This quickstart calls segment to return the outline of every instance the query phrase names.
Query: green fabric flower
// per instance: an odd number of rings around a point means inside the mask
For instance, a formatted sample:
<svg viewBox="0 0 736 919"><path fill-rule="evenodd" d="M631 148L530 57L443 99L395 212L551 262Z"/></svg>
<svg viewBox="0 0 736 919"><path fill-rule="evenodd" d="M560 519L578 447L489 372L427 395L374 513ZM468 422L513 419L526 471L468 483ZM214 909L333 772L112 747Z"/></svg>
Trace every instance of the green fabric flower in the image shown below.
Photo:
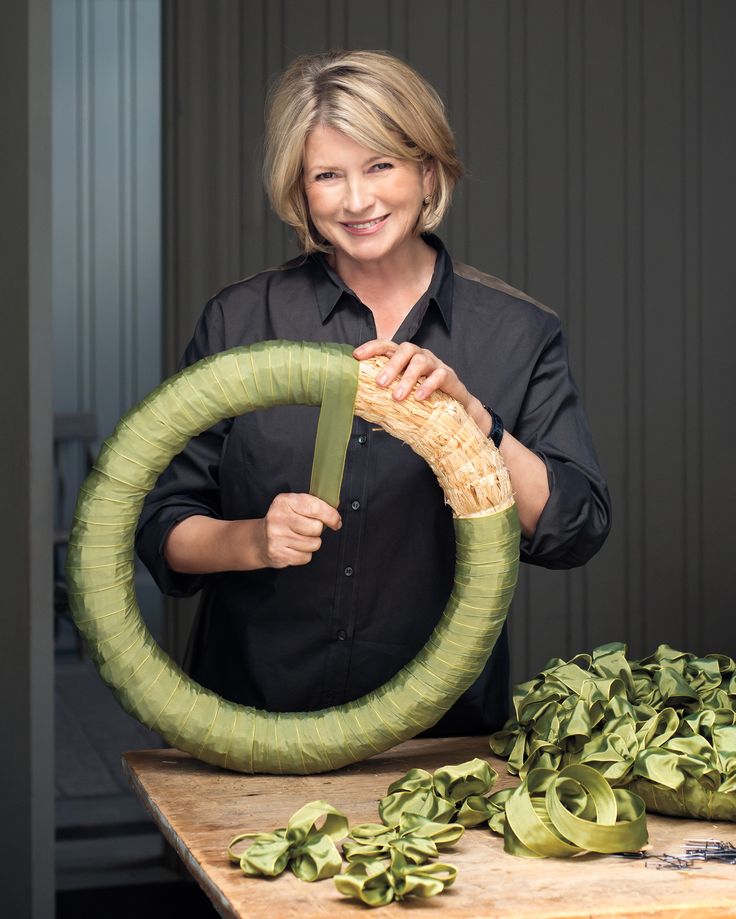
<svg viewBox="0 0 736 919"><path fill-rule="evenodd" d="M398 826L402 813L418 814L439 823L447 823L453 820L466 828L486 822L491 814L485 797L499 776L485 760L477 758L460 764L442 767L432 774L422 769L412 769L389 786L387 795L379 803L379 815L386 826Z"/></svg>
<svg viewBox="0 0 736 919"><path fill-rule="evenodd" d="M411 896L430 897L441 893L454 882L458 871L454 866L437 862L417 865L409 861L399 852L394 849L389 860L377 860L352 863L344 874L335 876L335 885L340 894L358 899L372 907L385 906L396 900L401 901Z"/></svg>
<svg viewBox="0 0 736 919"><path fill-rule="evenodd" d="M343 851L347 862L366 862L382 858L388 858L393 851L400 852L409 863L424 864L428 859L438 857L438 850L454 844L463 835L464 827L457 823L438 823L414 813L402 813L397 827L369 823L357 825L351 828L348 838L343 844Z"/></svg>
<svg viewBox="0 0 736 919"><path fill-rule="evenodd" d="M228 855L231 862L238 864L245 875L275 877L282 873L288 866L297 877L304 881L316 881L331 877L340 872L343 862L334 842L347 835L348 823L344 814L324 801L313 801L300 808L289 820L285 828L279 828L269 833L247 833L236 835L229 844ZM243 852L235 851L237 844L247 839L253 839L251 843ZM323 817L325 821L318 830L317 825Z"/></svg>

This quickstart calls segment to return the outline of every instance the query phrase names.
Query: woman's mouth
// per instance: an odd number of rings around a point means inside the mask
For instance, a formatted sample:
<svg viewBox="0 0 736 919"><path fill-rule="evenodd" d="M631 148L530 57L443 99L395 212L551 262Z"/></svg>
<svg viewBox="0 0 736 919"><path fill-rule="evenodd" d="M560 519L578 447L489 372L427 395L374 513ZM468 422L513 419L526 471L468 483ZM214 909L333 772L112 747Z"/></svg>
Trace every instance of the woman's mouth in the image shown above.
<svg viewBox="0 0 736 919"><path fill-rule="evenodd" d="M379 230L388 218L388 214L366 221L357 222L342 222L341 225L347 232L353 235L369 235Z"/></svg>

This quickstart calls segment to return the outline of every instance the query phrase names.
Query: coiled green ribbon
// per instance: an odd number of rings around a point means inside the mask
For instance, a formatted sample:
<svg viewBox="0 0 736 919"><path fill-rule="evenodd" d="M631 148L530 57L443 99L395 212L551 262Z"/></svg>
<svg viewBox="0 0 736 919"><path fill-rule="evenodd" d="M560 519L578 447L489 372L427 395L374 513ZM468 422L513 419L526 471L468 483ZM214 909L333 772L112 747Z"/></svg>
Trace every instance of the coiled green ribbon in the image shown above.
<svg viewBox="0 0 736 919"><path fill-rule="evenodd" d="M644 800L647 809L664 814L736 821L736 663L725 655L696 656L661 645L651 657L628 662L624 644L611 643L568 661L553 659L537 677L514 688L515 717L490 739L491 749L508 759L508 771L527 777L536 768L559 770L568 764L584 764L596 770L610 785L625 786Z"/></svg>
<svg viewBox="0 0 736 919"><path fill-rule="evenodd" d="M348 823L344 814L324 801L313 801L300 808L289 820L286 827L265 833L247 833L236 835L229 844L228 855L231 862L238 864L245 875L276 877L289 867L296 876L304 881L312 882L331 877L340 872L343 861L334 842L347 835ZM252 843L242 852L235 851L238 844L247 839L253 839ZM324 822L318 829L317 824L324 818Z"/></svg>
<svg viewBox="0 0 736 919"><path fill-rule="evenodd" d="M613 790L600 774L587 766L569 766L559 771L539 768L531 771L521 785L512 791L505 802L504 850L513 855L529 857L568 857L583 851L610 853L640 850L648 840L644 803L639 797L621 789Z"/></svg>
<svg viewBox="0 0 736 919"><path fill-rule="evenodd" d="M519 787L488 795L498 776L485 760L477 758L454 766L446 766L431 773L415 768L389 786L388 795L379 802L379 814L386 825L401 827L414 814L422 814L441 825L453 819L467 827L487 823L491 830L504 836L504 849L511 854L529 856L569 856L584 850L595 852L638 851L647 840L644 802L635 795L620 789L613 790L600 774L587 766L570 766L559 773L552 769L536 769L529 773ZM376 836L380 838L378 825L369 825Z"/></svg>
<svg viewBox="0 0 736 919"><path fill-rule="evenodd" d="M335 876L335 886L341 894L358 899L372 907L385 906L395 900L401 901L411 896L430 897L441 893L454 882L458 872L454 866L437 862L417 865L407 860L401 852L392 850L390 861L353 862L345 873Z"/></svg>

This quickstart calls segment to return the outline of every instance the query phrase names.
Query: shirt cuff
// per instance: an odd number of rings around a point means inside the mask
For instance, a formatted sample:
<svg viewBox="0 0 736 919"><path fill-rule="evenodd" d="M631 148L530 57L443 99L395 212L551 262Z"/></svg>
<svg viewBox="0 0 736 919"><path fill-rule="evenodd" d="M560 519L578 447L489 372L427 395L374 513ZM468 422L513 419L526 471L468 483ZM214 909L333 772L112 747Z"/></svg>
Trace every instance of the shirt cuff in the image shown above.
<svg viewBox="0 0 736 919"><path fill-rule="evenodd" d="M163 509L157 516L146 524L138 531L136 539L136 551L163 594L173 597L189 597L201 590L207 578L206 574L191 574L176 572L168 564L165 558L164 547L169 534L174 526L186 519L195 515L214 517L215 515L201 507L169 507Z"/></svg>
<svg viewBox="0 0 736 919"><path fill-rule="evenodd" d="M583 565L596 553L604 541L610 528L608 505L605 495L598 496L596 487L581 470L568 463L538 454L547 467L550 496L541 514L534 533L531 537L522 537L520 547L522 561L553 569L566 569Z"/></svg>

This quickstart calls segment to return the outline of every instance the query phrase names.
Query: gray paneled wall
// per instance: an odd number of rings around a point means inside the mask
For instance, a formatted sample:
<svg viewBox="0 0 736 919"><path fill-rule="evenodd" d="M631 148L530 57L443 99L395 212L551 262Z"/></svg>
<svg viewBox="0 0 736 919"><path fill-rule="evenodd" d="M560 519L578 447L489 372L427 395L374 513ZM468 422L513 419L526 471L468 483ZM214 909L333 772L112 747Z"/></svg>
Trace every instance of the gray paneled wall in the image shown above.
<svg viewBox="0 0 736 919"><path fill-rule="evenodd" d="M55 0L53 7L53 183L54 407L57 412L94 411L97 416L101 438L109 433L122 413L158 383L161 371L161 16L159 0Z"/></svg>
<svg viewBox="0 0 736 919"><path fill-rule="evenodd" d="M731 215L736 211L736 74L732 54L736 33L736 4L723 0L434 0L284 2L168 0L164 7L166 138L166 362L172 370L205 299L226 283L289 256L290 239L269 212L261 191L258 165L264 90L271 76L298 53L342 46L386 48L408 59L433 82L445 99L469 173L442 234L457 257L521 287L559 312L567 329L573 370L580 384L614 503L614 527L606 547L584 570L564 573L526 569L513 607L512 634L515 678L525 676L553 655L565 656L608 640L626 640L637 655L663 642L698 651L736 652L730 523L736 510L733 358L736 323Z"/></svg>
<svg viewBox="0 0 736 919"><path fill-rule="evenodd" d="M54 412L94 412L100 441L110 433L122 414L158 384L161 374L162 283L161 154L162 116L161 93L161 9L159 0L53 0L53 95L52 210ZM65 487L55 489L56 529L68 527L85 466L82 448L73 444L63 447L57 456ZM163 606L154 584L141 566L137 576L139 601L149 626L157 628Z"/></svg>

